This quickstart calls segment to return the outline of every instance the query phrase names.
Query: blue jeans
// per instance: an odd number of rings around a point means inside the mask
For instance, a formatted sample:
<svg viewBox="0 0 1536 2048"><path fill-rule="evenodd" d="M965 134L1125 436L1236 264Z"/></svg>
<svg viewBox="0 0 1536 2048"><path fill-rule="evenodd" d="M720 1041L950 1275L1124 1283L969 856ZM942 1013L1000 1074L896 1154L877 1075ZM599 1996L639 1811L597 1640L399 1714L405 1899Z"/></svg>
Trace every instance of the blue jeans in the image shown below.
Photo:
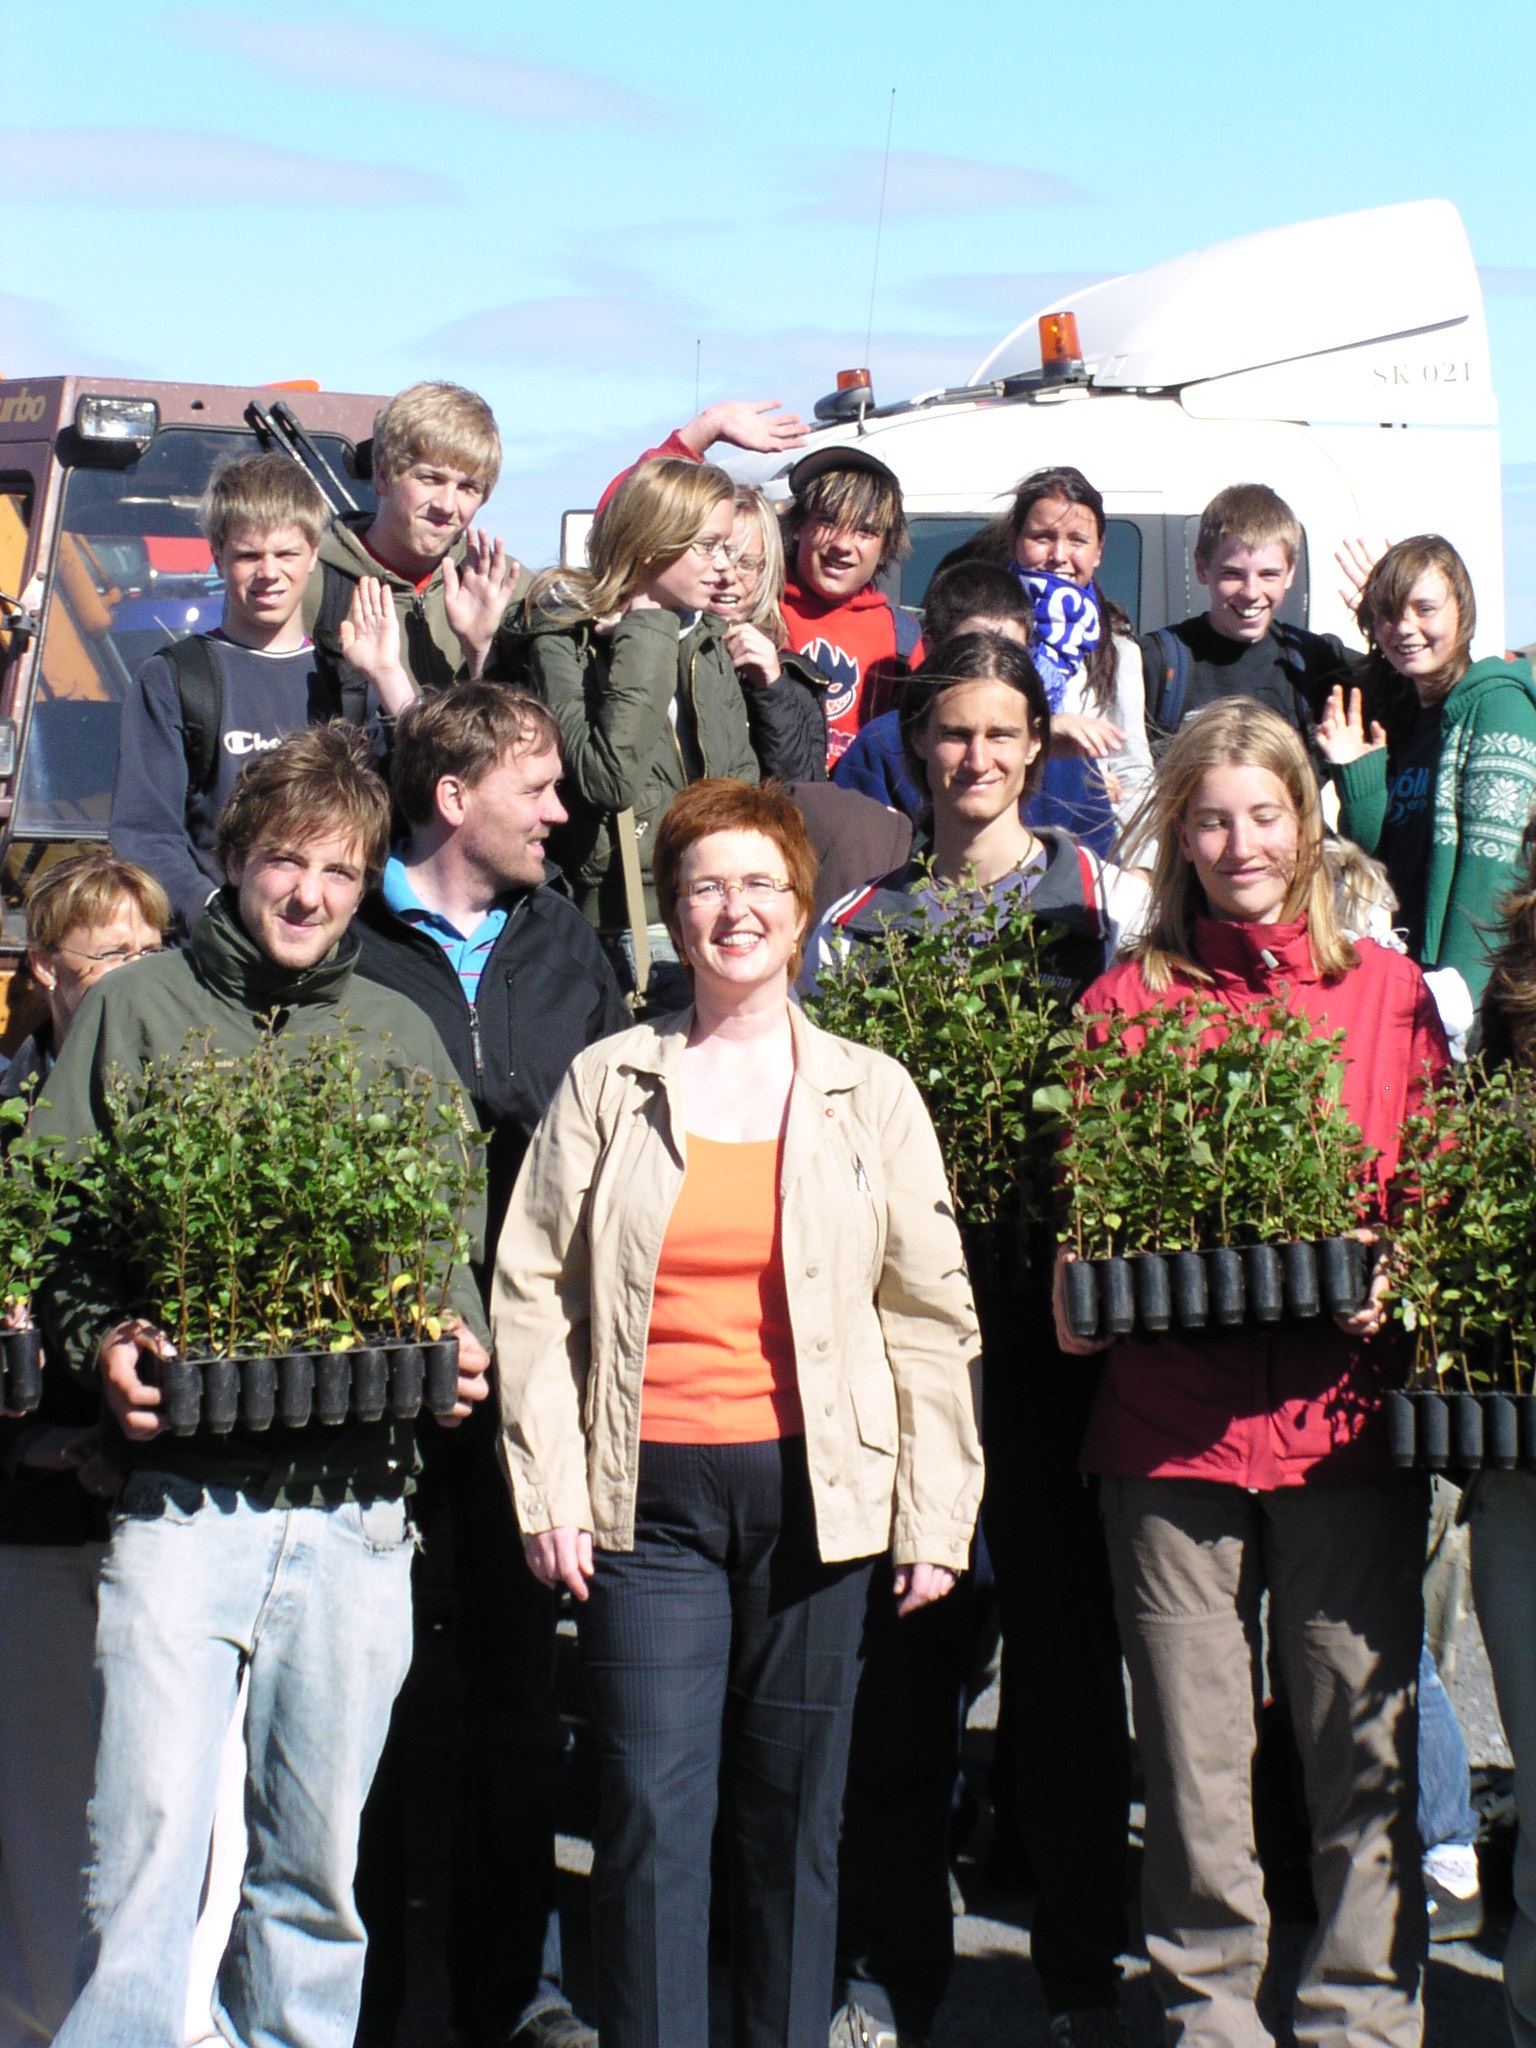
<svg viewBox="0 0 1536 2048"><path fill-rule="evenodd" d="M220 1753L244 1666L249 1666L246 1875L215 1998L215 2022L237 2048L351 2048L365 1944L352 1893L360 1812L411 1652L410 1537L403 1501L284 1510L233 1492L145 1471L127 1482L99 1585L95 1687L100 1719L80 1970L83 1987L57 2039L60 2048L181 2048L191 1949L214 1812Z"/></svg>
<svg viewBox="0 0 1536 2048"><path fill-rule="evenodd" d="M1418 1682L1419 1718L1418 1757L1418 1826L1424 1850L1444 1845L1470 1845L1476 1841L1477 1817L1472 1805L1469 1764L1463 1738L1450 1700L1441 1681L1426 1638L1420 1654Z"/></svg>

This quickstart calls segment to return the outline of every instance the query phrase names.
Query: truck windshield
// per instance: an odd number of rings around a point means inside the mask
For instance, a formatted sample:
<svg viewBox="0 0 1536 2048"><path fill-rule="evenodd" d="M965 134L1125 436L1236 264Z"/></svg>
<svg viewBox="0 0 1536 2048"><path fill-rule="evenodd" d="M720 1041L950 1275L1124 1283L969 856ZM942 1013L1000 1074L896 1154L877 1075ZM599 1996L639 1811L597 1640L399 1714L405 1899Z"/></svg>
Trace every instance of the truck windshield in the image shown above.
<svg viewBox="0 0 1536 2048"><path fill-rule="evenodd" d="M94 836L105 834L116 770L120 705L142 661L167 642L218 626L224 593L199 526L199 503L216 463L260 448L254 433L172 427L162 430L142 456L124 468L73 468L66 473L60 528L30 717L25 732L13 824L15 837ZM354 449L338 437L318 434L312 437L361 505L374 505L370 487L357 479Z"/></svg>

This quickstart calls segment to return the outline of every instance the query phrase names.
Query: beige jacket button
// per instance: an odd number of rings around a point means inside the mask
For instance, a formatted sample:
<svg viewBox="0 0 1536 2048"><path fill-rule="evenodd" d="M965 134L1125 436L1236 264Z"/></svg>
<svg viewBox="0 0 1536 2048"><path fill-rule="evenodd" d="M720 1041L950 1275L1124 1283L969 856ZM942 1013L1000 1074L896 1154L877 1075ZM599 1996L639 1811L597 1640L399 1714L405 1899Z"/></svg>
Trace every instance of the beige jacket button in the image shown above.
<svg viewBox="0 0 1536 2048"><path fill-rule="evenodd" d="M806 1266L806 1274L808 1278L814 1278L818 1276L820 1270L819 1263L813 1261Z"/></svg>

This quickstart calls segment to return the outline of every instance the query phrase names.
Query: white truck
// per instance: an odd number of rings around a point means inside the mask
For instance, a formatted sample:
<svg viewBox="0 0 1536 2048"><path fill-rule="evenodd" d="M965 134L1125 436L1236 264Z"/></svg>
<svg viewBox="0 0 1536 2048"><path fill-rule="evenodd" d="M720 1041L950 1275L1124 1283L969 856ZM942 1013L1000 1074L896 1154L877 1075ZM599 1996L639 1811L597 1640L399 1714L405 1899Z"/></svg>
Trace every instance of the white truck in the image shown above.
<svg viewBox="0 0 1536 2048"><path fill-rule="evenodd" d="M817 429L811 447L857 438L896 472L902 484L915 547L890 580L891 596L917 608L938 561L1005 505L1020 478L1045 464L1073 463L1104 493L1109 524L1100 581L1143 632L1206 608L1192 553L1201 508L1225 484L1267 482L1295 508L1308 548L1282 617L1360 644L1333 558L1342 540L1362 535L1373 546L1426 530L1445 534L1467 560L1478 601L1477 657L1505 648L1499 431L1481 292L1465 229L1449 202L1427 201L1363 211L1246 236L1080 290L1053 303L1002 339L964 385L881 406L855 382L817 408L849 415ZM727 468L781 496L790 462L723 452ZM567 547L585 540L569 519Z"/></svg>

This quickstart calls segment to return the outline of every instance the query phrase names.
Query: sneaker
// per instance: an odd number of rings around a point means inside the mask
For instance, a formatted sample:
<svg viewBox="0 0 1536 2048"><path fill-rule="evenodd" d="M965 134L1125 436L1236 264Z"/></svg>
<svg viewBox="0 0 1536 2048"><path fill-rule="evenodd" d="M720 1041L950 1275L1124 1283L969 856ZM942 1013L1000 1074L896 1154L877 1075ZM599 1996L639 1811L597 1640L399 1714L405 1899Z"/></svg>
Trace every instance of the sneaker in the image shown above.
<svg viewBox="0 0 1536 2048"><path fill-rule="evenodd" d="M1429 1870L1423 1874L1430 1943L1439 1943L1474 1939L1481 1933L1484 1923L1484 1910L1480 1889L1474 1889L1468 1896L1460 1896L1439 1881Z"/></svg>
<svg viewBox="0 0 1536 2048"><path fill-rule="evenodd" d="M1129 2048L1129 2037L1123 2016L1117 2008L1087 2008L1056 2015L1050 2022L1048 2038L1053 2048Z"/></svg>
<svg viewBox="0 0 1536 2048"><path fill-rule="evenodd" d="M865 2008L850 2000L833 2017L829 2033L829 2048L921 2048L921 2044L900 2044L894 2025L875 2019Z"/></svg>
<svg viewBox="0 0 1536 2048"><path fill-rule="evenodd" d="M569 2006L561 2005L545 2008L527 2019L511 2038L507 2048L600 2048L597 2031L580 2019Z"/></svg>

